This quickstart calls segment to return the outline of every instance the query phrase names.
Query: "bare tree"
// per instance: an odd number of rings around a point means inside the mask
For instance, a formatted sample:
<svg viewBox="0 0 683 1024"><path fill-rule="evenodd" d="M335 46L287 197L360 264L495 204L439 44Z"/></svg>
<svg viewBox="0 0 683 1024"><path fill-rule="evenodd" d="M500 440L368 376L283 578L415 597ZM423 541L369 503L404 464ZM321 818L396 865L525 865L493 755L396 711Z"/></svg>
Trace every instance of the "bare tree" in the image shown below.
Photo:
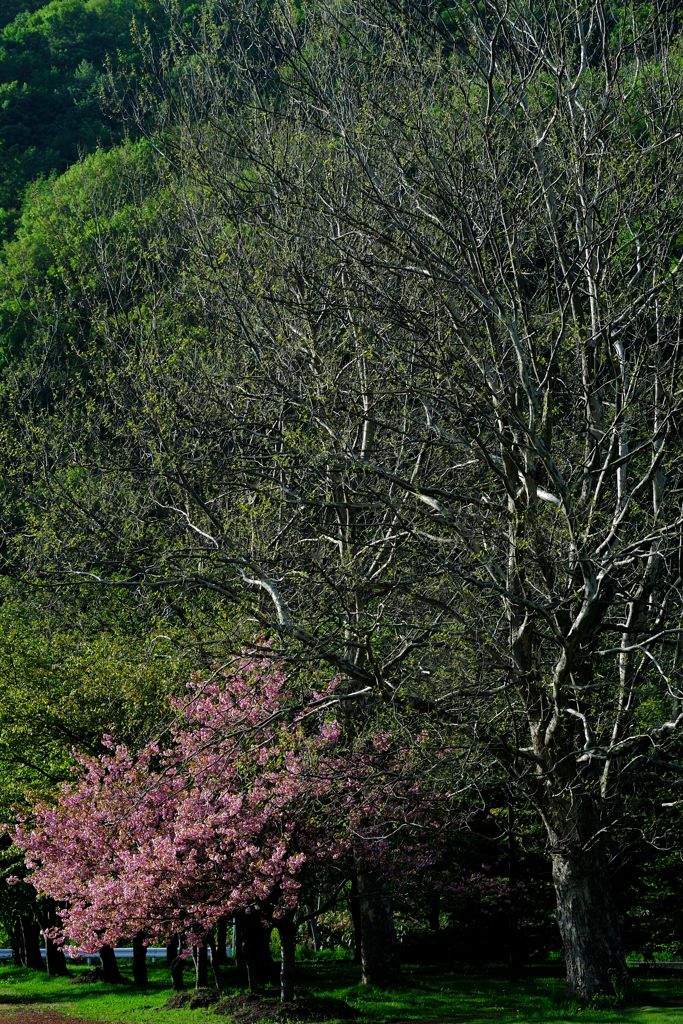
<svg viewBox="0 0 683 1024"><path fill-rule="evenodd" d="M159 230L184 260L150 276L147 299L133 305L114 287L90 309L89 378L63 387L61 418L20 420L27 448L44 491L33 559L54 579L171 592L177 605L200 593L228 603L288 660L328 667L345 678L339 701L380 697L393 712L438 732L465 773L468 762L502 771L538 812L547 833L570 993L585 997L629 984L606 857L610 828L629 817L629 799L643 777L660 787L662 803L680 802L676 739L683 722L681 676L681 247L683 79L680 42L664 11L647 16L599 0L469 5L433 9L362 0L272 11L216 9L191 41L176 33L162 58L148 51L146 86L121 98L154 139L174 215ZM92 256L103 279L110 274L102 246Z"/></svg>

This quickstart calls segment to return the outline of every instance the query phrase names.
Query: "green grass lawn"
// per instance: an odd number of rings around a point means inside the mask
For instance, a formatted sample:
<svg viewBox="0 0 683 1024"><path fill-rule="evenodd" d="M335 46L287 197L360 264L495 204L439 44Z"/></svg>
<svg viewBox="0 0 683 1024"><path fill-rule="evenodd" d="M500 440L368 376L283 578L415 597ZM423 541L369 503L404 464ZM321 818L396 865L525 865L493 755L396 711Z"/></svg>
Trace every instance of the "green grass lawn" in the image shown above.
<svg viewBox="0 0 683 1024"><path fill-rule="evenodd" d="M410 966L404 968L406 984L389 992L365 988L358 984L358 969L348 962L323 959L299 964L297 984L312 995L333 995L356 1006L367 1024L404 1020L469 1018L473 1021L495 1019L507 1024L526 1021L537 1023L581 1020L587 1024L607 1024L632 1020L634 1024L683 1024L683 985L677 981L644 981L637 990L636 1005L623 1009L579 1007L565 1003L562 982L559 978L526 978L513 985L505 979L461 970L453 973ZM101 983L86 985L75 981L86 969L74 967L70 979L51 979L39 973L3 964L0 968L0 1014L11 1017L12 1005L30 1005L38 1009L60 1010L66 1014L107 1024L160 1024L159 1011L171 993L168 974L164 964L149 967L150 987L141 991L128 986L108 986ZM210 1010L165 1011L162 1024L209 1024ZM226 988L237 989L231 968L227 971ZM130 976L130 968L123 966L123 974Z"/></svg>

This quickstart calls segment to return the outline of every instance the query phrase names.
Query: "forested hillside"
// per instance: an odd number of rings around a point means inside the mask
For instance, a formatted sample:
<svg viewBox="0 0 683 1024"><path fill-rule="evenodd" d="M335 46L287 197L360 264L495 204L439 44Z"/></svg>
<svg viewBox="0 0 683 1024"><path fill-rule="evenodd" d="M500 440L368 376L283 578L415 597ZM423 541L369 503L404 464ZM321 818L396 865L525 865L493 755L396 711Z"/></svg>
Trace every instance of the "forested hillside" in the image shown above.
<svg viewBox="0 0 683 1024"><path fill-rule="evenodd" d="M142 15L143 5L137 0L54 0L47 4L9 0L0 10L0 238L12 237L27 184L38 178L62 173L81 156L122 139L122 126L102 111L100 103L100 88L108 56L115 62L131 58L135 51L131 34L131 18Z"/></svg>
<svg viewBox="0 0 683 1024"><path fill-rule="evenodd" d="M0 52L4 239L0 253L1 604L9 639L0 654L8 712L0 721L0 762L6 775L6 884L0 910L28 950L34 921L61 922L61 937L92 949L146 936L195 946L196 961L235 916L249 986L272 970L263 934L280 931L283 1000L292 1001L296 929L326 912L348 911L365 985L392 986L401 976L393 914L422 941L448 947L450 960L544 961L562 944L570 998L625 997L632 990L627 955L656 947L660 956L683 956L677 864L683 848L683 513L683 327L683 44L678 6L586 0L414 4L380 0L159 2L55 0L5 21Z"/></svg>

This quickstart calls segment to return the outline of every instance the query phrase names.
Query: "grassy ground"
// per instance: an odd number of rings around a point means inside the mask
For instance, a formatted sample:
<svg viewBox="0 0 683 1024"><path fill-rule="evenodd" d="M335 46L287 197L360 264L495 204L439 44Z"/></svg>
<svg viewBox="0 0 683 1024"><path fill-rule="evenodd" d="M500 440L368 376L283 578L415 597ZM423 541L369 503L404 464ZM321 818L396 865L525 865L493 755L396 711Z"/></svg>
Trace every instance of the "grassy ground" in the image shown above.
<svg viewBox="0 0 683 1024"><path fill-rule="evenodd" d="M513 985L504 979L462 971L451 973L416 967L405 967L406 984L394 990L382 991L360 987L357 968L348 963L323 959L299 964L298 985L313 995L333 995L356 1006L367 1023L443 1018L477 1021L497 1020L504 1024L527 1021L536 1024L581 1020L582 1024L613 1024L630 1020L636 1024L683 1024L683 984L673 981L653 981L641 984L635 1006L623 1009L572 1006L565 1003L560 978L527 978ZM142 992L131 987L76 983L85 970L73 967L70 979L51 979L40 973L3 964L0 968L0 1013L11 1018L12 1006L30 1005L36 1009L58 1010L72 1016L110 1024L160 1024L159 1010L171 993L168 974L163 964L149 967L150 987ZM204 1010L166 1011L161 1018L164 1024L209 1024L210 1011ZM227 987L238 988L228 970Z"/></svg>

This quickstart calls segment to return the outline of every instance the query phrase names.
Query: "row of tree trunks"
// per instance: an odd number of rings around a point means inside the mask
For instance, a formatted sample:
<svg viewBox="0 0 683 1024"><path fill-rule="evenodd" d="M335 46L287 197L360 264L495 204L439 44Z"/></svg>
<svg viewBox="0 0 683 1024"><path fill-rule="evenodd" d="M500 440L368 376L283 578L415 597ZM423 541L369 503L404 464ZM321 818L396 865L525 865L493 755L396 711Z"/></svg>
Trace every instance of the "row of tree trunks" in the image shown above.
<svg viewBox="0 0 683 1024"><path fill-rule="evenodd" d="M362 964L362 982L384 988L399 981L401 976L388 882L385 876L357 855L355 859L356 873L352 881L351 908L356 936L356 956ZM274 983L279 977L281 1001L288 1002L294 998L295 953L296 928L294 910L277 921L281 952L280 968L273 960L270 948L271 927L265 924L260 914L255 911L251 913L238 912L235 917L236 940L234 953L236 963L253 993L261 985ZM221 989L220 966L227 961L225 950L228 923L226 919L217 926L218 944L212 934L207 934L205 944L192 949L195 972L195 988L208 986L208 951L210 947L214 986ZM174 990L184 990L183 970L184 962L178 955L179 945L178 937L174 936L167 945L167 958ZM144 967L144 936L140 932L134 942L134 975L136 984L146 984L146 972L136 974L136 953Z"/></svg>
<svg viewBox="0 0 683 1024"><path fill-rule="evenodd" d="M40 970L45 970L45 965L41 954L40 941L40 928L34 917L27 915L21 915L16 921L13 927L8 929L10 942L12 950L14 963L19 966Z"/></svg>
<svg viewBox="0 0 683 1024"><path fill-rule="evenodd" d="M13 953L13 960L16 965L47 972L52 977L68 975L65 956L61 948L49 937L45 937L45 958L43 958L40 942L41 934L56 923L56 912L48 910L42 913L40 920L29 914L21 915L8 930L9 938Z"/></svg>

